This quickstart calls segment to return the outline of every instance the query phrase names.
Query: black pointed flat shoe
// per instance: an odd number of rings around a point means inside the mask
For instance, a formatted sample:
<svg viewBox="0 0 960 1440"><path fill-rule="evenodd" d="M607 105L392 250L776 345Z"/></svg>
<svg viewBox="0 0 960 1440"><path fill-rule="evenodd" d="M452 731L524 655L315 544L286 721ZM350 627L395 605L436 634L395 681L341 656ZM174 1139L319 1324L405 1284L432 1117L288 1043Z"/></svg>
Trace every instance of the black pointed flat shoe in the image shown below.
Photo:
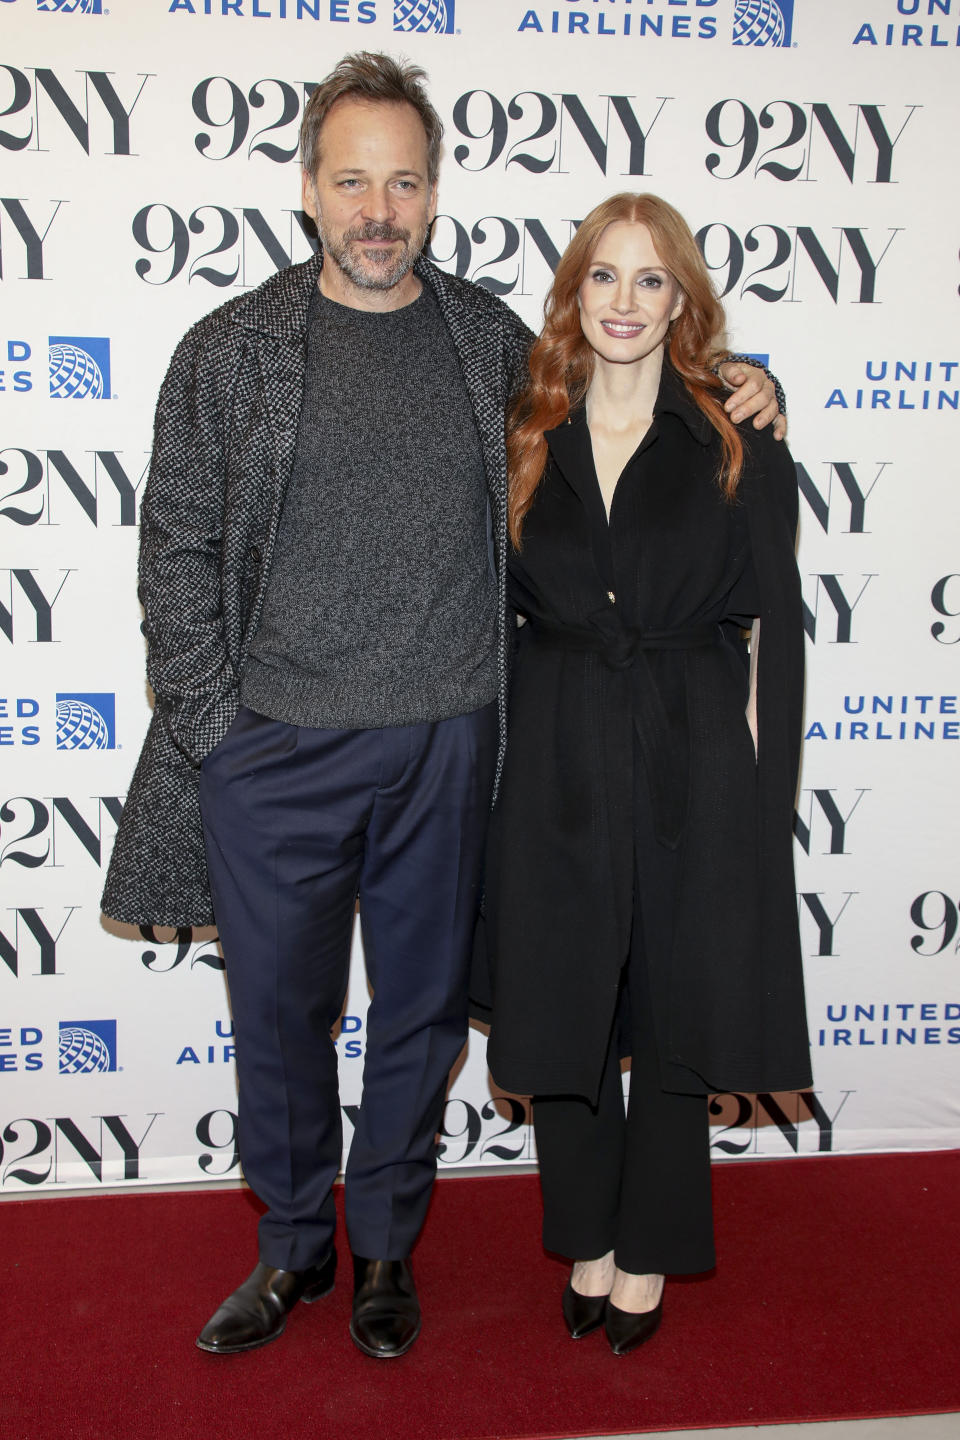
<svg viewBox="0 0 960 1440"><path fill-rule="evenodd" d="M333 1290L337 1259L335 1250L331 1250L323 1261L302 1271L288 1271L259 1263L245 1282L226 1299L203 1328L196 1340L198 1348L212 1354L232 1354L256 1348L279 1337L285 1327L287 1316L299 1299L311 1304Z"/></svg>
<svg viewBox="0 0 960 1440"><path fill-rule="evenodd" d="M613 1353L619 1355L630 1353L652 1337L660 1325L663 1308L663 1293L653 1311L637 1313L622 1311L607 1300L604 1318L605 1331Z"/></svg>
<svg viewBox="0 0 960 1440"><path fill-rule="evenodd" d="M604 1321L608 1297L604 1295L598 1296L585 1296L572 1287L572 1282L569 1278L562 1297L562 1309L565 1322L571 1338L578 1339L598 1328Z"/></svg>

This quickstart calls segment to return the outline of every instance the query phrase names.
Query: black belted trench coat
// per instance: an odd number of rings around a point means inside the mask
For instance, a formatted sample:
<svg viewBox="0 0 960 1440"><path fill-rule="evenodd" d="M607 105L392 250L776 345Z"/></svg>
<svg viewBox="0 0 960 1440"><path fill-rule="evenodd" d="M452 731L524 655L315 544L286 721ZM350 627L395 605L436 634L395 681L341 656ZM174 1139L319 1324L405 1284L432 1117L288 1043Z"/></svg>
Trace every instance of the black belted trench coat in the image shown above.
<svg viewBox="0 0 960 1440"><path fill-rule="evenodd" d="M791 827L799 760L803 671L801 599L794 549L798 492L790 452L768 432L742 431L747 453L737 502L727 503L718 487L719 439L666 364L653 424L620 479L607 525L583 411L547 435L550 459L523 531L523 549L509 558L508 601L527 622L519 628L511 689L509 739L502 788L494 813L486 886L486 942L493 1007L488 1059L496 1082L516 1093L597 1093L636 910L658 908L672 943L647 958L663 1088L684 1093L799 1088L811 1083L793 869ZM759 759L744 715L749 679L741 628L761 616L758 681ZM644 863L643 845L673 850L675 883L665 889L647 877L663 867Z"/></svg>

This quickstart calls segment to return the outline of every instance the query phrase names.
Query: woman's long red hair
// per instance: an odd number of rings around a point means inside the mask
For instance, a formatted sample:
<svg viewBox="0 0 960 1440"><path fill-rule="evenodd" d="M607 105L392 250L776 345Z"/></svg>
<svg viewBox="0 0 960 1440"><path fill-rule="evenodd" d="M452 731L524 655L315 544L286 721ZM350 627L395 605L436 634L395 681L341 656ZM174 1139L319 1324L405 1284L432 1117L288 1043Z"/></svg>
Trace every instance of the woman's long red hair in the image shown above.
<svg viewBox="0 0 960 1440"><path fill-rule="evenodd" d="M669 359L695 403L721 437L723 453L718 480L728 499L735 496L743 462L743 444L736 428L723 409L724 387L712 368L723 355L725 318L697 243L682 216L665 201L651 194L618 193L600 204L585 219L560 260L545 306L544 327L529 356L529 381L512 406L508 418L509 526L511 541L519 549L523 522L544 472L548 452L544 432L560 424L584 400L593 374L594 354L581 329L577 296L604 228L617 221L641 222L649 229L656 252L683 292L685 306L671 325L666 347Z"/></svg>

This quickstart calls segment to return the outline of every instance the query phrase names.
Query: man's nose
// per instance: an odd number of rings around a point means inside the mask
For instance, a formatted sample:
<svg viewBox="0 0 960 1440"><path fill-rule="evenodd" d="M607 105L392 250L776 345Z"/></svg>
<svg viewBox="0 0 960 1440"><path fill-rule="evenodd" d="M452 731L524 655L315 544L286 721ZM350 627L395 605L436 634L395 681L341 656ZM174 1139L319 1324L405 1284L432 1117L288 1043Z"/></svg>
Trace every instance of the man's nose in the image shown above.
<svg viewBox="0 0 960 1440"><path fill-rule="evenodd" d="M368 218L377 221L389 220L394 214L394 207L393 198L388 186L370 185L365 198L364 211Z"/></svg>

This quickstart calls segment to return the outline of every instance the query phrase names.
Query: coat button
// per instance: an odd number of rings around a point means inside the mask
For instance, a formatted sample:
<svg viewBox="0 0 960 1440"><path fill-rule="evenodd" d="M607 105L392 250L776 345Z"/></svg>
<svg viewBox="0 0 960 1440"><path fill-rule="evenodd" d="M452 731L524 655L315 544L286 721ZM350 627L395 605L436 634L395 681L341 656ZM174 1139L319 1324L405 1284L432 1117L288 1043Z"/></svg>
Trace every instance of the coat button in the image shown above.
<svg viewBox="0 0 960 1440"><path fill-rule="evenodd" d="M612 590L608 590L607 595L609 600L612 604L616 604L615 594Z"/></svg>
<svg viewBox="0 0 960 1440"><path fill-rule="evenodd" d="M259 566L262 560L262 556L260 548L254 545L249 548L247 553L248 557L252 564Z"/></svg>

